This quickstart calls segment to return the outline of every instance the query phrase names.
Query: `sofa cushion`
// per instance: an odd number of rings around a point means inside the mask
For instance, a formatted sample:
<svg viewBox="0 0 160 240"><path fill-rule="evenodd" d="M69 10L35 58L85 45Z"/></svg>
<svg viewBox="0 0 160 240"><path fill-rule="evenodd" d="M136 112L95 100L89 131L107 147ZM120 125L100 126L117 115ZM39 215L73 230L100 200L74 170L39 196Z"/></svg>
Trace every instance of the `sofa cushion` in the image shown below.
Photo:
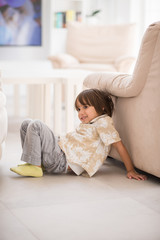
<svg viewBox="0 0 160 240"><path fill-rule="evenodd" d="M104 64L88 63L80 63L80 64L69 66L69 68L76 69L81 69L85 70L102 72L104 71L109 72L107 71L112 72L116 71L116 67L115 69L114 66L110 64Z"/></svg>
<svg viewBox="0 0 160 240"><path fill-rule="evenodd" d="M52 62L53 66L53 67L60 68L65 68L77 65L78 63L79 65L79 61L77 59L70 55L65 53L61 53L63 54L59 54L55 56L49 56L48 59Z"/></svg>
<svg viewBox="0 0 160 240"><path fill-rule="evenodd" d="M68 25L67 40L66 46L67 52L76 58L82 63L99 63L104 64L106 63L113 64L115 60L121 56L135 56L135 50L133 46L135 46L136 28L136 24L112 25L88 25L76 22L73 22Z"/></svg>
<svg viewBox="0 0 160 240"><path fill-rule="evenodd" d="M6 97L2 91L0 91L0 109L4 107L6 104Z"/></svg>

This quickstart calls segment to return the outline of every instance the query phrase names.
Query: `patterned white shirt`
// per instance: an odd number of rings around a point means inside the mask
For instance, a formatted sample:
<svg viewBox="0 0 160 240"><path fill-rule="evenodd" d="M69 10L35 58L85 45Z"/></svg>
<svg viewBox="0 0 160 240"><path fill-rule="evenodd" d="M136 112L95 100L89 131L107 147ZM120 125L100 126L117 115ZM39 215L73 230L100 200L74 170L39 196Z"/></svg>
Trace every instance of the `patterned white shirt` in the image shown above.
<svg viewBox="0 0 160 240"><path fill-rule="evenodd" d="M106 158L110 150L110 145L115 142L117 142L121 140L118 133L114 127L112 118L105 114L93 119L90 123L86 124L82 123L78 126L74 132L69 132L66 136L61 138L59 144L61 148L64 152L66 156L67 161L70 166L75 165L75 164L81 167L80 169L84 169L88 173L90 177L94 175L102 165ZM82 171L79 172L82 173Z"/></svg>

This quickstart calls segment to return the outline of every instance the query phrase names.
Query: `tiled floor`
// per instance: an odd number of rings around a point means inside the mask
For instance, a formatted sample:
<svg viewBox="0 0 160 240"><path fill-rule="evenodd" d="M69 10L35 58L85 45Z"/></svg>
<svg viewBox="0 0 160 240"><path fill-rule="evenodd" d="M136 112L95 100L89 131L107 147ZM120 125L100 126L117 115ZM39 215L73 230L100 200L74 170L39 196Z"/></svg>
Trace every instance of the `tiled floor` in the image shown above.
<svg viewBox="0 0 160 240"><path fill-rule="evenodd" d="M82 177L78 177L73 174L61 175L46 175L42 178L28 178L19 176L9 171L10 167L18 164L20 159L21 151L20 140L17 131L9 131L7 141L6 150L4 158L0 163L0 240L33 240L37 239L42 240L111 240L160 240L160 179L148 175L148 181L142 181L130 180L125 177L125 170L122 163L112 160L108 160L98 173L92 178Z"/></svg>

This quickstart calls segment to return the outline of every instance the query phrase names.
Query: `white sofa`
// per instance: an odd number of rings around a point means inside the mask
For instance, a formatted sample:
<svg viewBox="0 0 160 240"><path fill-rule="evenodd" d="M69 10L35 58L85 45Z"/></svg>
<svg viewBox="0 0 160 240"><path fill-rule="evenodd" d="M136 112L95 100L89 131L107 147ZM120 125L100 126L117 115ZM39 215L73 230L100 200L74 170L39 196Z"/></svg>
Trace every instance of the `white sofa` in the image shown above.
<svg viewBox="0 0 160 240"><path fill-rule="evenodd" d="M142 40L138 58L132 75L116 73L95 73L88 76L84 81L84 86L88 88L96 88L105 90L115 96L115 109L113 119L116 127L133 160L135 166L139 169L154 175L160 178L160 22L157 22L150 25L146 31ZM118 159L120 159L119 155L112 149L109 156Z"/></svg>
<svg viewBox="0 0 160 240"><path fill-rule="evenodd" d="M0 159L2 159L4 147L5 145L5 141L7 134L8 121L6 107L6 97L2 90L2 84L0 79Z"/></svg>
<svg viewBox="0 0 160 240"><path fill-rule="evenodd" d="M54 68L69 68L84 69L94 71L110 71L125 72L129 73L133 67L135 63L136 32L137 29L136 24L110 25L90 25L82 23L77 22L73 22L68 25L67 33L66 46L66 53L60 53L56 55L49 56Z"/></svg>

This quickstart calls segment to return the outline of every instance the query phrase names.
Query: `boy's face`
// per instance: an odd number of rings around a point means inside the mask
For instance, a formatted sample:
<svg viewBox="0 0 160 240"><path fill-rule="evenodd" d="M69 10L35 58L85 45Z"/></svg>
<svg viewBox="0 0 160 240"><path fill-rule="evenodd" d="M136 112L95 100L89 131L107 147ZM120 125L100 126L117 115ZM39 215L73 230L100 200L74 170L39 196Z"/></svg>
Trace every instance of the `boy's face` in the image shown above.
<svg viewBox="0 0 160 240"><path fill-rule="evenodd" d="M79 104L81 103L77 100L77 106L78 116L81 122L85 124L89 123L90 121L99 116L99 114L98 114L93 106Z"/></svg>

